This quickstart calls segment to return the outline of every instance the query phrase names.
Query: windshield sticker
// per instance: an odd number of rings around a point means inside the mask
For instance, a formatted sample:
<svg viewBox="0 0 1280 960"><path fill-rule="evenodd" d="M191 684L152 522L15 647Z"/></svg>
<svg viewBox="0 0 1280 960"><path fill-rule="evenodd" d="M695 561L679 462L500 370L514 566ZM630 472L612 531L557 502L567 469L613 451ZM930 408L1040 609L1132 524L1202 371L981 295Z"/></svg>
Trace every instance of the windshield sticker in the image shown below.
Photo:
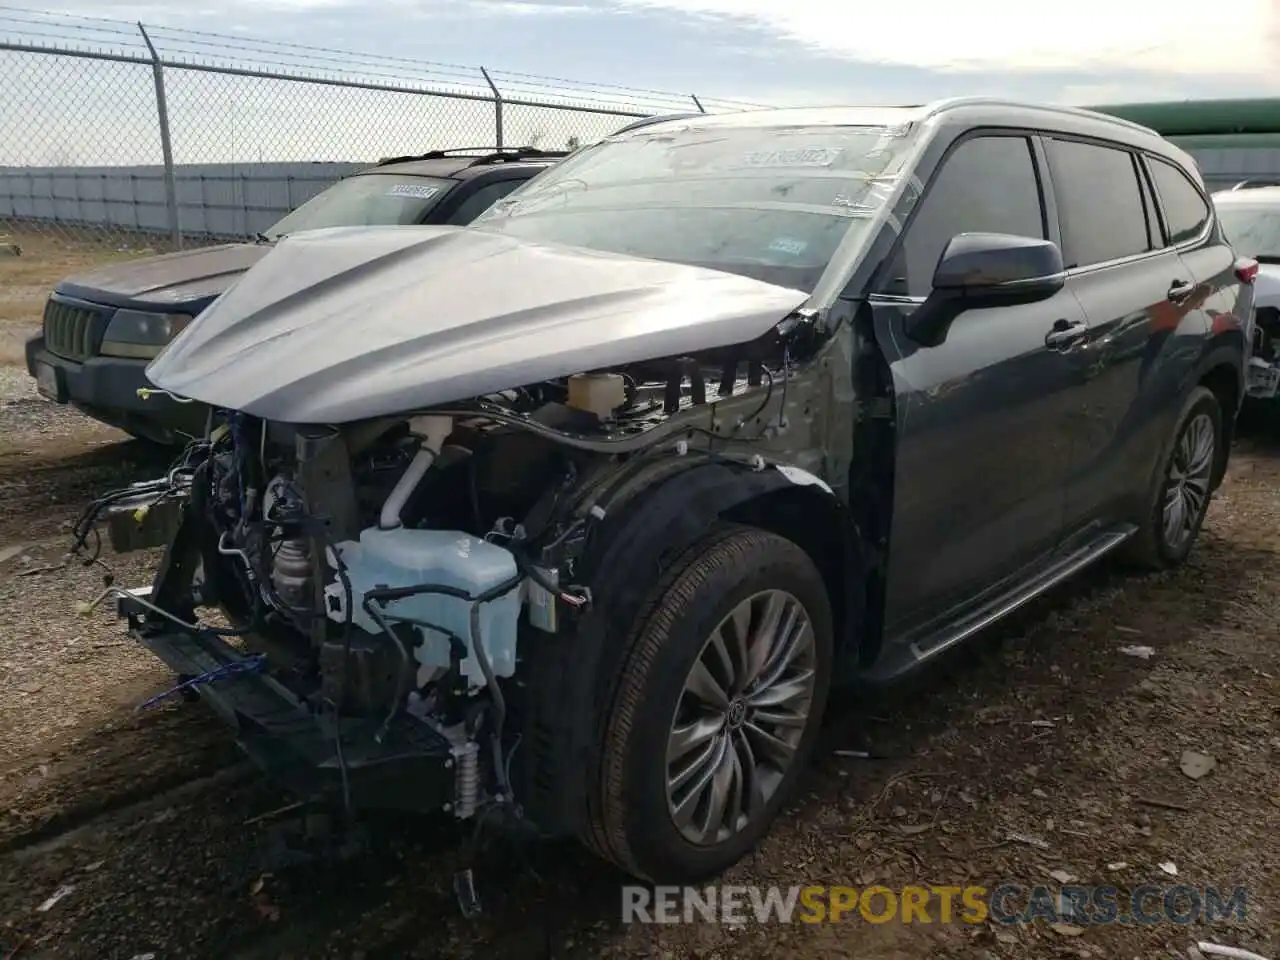
<svg viewBox="0 0 1280 960"><path fill-rule="evenodd" d="M768 249L771 252L781 253L793 256L797 256L804 252L808 245L805 241L799 239L787 237L779 237L771 242Z"/></svg>
<svg viewBox="0 0 1280 960"><path fill-rule="evenodd" d="M858 197L848 193L840 193L832 201L833 205L849 209L856 212L865 213L874 212L877 207L862 200Z"/></svg>
<svg viewBox="0 0 1280 960"><path fill-rule="evenodd" d="M436 195L441 191L438 186L408 183L393 184L386 196L397 197L404 197L420 199L428 199Z"/></svg>
<svg viewBox="0 0 1280 960"><path fill-rule="evenodd" d="M824 147L809 147L793 149L754 151L746 154L740 162L743 167L772 168L817 167L830 167L841 155L843 149Z"/></svg>

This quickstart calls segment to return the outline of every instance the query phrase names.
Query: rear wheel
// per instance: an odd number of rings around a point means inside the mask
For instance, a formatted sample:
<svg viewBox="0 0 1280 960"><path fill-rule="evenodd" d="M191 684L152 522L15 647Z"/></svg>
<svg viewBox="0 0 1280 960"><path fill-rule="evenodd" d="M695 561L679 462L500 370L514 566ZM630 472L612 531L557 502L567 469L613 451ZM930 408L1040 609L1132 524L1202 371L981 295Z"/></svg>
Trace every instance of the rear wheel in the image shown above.
<svg viewBox="0 0 1280 960"><path fill-rule="evenodd" d="M658 882L693 882L722 872L754 848L788 801L812 751L827 696L832 648L831 612L823 580L810 558L791 541L759 529L732 527L714 534L686 553L657 586L633 633L612 704L602 724L598 781L594 785L588 842L598 853L634 875Z"/></svg>
<svg viewBox="0 0 1280 960"><path fill-rule="evenodd" d="M1157 472L1149 498L1147 514L1137 534L1129 541L1127 553L1130 560L1147 569L1167 569L1181 564L1187 557L1199 533L1208 510L1223 431L1221 406L1213 393L1205 387L1196 387L1185 404L1171 443Z"/></svg>

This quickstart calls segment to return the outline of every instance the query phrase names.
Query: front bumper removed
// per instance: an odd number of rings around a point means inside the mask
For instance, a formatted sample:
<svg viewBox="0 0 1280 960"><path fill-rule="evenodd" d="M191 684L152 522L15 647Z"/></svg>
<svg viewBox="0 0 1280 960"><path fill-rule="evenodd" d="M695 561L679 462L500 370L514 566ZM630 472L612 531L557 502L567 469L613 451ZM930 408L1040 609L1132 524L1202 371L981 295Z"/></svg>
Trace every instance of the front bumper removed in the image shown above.
<svg viewBox="0 0 1280 960"><path fill-rule="evenodd" d="M265 672L246 671L190 687L235 731L240 749L269 777L305 799L346 798L353 806L431 812L452 809L456 796L457 762L450 742L425 725L406 719L391 725L379 742L381 719L344 717L340 721L330 712L318 712ZM149 587L118 597L117 613L128 621L130 634L184 680L247 665L251 658L219 638L148 618L146 609L131 599L149 597Z"/></svg>

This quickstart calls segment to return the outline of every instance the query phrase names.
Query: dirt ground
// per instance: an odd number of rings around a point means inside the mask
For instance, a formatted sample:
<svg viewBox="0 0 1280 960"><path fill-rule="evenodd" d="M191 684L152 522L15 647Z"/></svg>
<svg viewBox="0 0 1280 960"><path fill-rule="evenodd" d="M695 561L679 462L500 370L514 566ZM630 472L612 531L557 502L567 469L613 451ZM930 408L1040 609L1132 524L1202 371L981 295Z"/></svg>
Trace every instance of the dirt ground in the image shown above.
<svg viewBox="0 0 1280 960"><path fill-rule="evenodd" d="M655 957L1011 958L1182 958L1198 939L1230 944L1280 958L1280 619L1280 512L1280 430L1249 427L1192 560L1177 573L1142 578L1099 569L1031 607L907 689L838 705L802 797L757 853L724 878L734 884L1057 885L1064 875L1129 891L1145 883L1247 888L1248 919L1221 924L1073 926L867 922L855 915L836 925L768 924L621 925L619 876L571 844L493 849L476 869L484 914L464 920L450 886L461 855L439 823L409 818L372 818L368 850L345 861L290 862L292 814L271 815L291 801L242 763L226 732L202 705L176 702L139 712L136 705L172 682L155 660L130 644L109 610L78 616L74 605L101 590L101 568L39 569L60 559L68 525L89 493L156 468L137 444L35 398L22 371L0 371L0 958L132 958ZM119 583L144 583L153 556L106 557ZM1216 759L1212 773L1195 780L1179 768L1188 749ZM1148 659L1121 651L1133 646L1153 648Z"/></svg>
<svg viewBox="0 0 1280 960"><path fill-rule="evenodd" d="M23 362L23 343L38 328L46 300L55 284L64 278L102 263L156 252L142 240L108 232L75 231L53 227L38 229L0 222L0 364L19 364ZM16 256L5 252L14 245L20 252Z"/></svg>

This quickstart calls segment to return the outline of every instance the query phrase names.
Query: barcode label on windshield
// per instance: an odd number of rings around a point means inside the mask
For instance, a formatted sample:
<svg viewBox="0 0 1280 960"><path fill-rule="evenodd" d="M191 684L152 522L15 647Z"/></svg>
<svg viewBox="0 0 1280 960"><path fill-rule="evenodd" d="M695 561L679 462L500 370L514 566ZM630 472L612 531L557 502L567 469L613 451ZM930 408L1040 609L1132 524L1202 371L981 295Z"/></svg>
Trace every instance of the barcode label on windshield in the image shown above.
<svg viewBox="0 0 1280 960"><path fill-rule="evenodd" d="M836 148L822 147L809 147L792 149L756 151L748 153L742 158L741 165L748 167L829 167L838 159L842 151Z"/></svg>
<svg viewBox="0 0 1280 960"><path fill-rule="evenodd" d="M395 184L388 190L387 195L394 197L405 197L421 199L431 198L440 192L440 187L422 184L402 183Z"/></svg>

